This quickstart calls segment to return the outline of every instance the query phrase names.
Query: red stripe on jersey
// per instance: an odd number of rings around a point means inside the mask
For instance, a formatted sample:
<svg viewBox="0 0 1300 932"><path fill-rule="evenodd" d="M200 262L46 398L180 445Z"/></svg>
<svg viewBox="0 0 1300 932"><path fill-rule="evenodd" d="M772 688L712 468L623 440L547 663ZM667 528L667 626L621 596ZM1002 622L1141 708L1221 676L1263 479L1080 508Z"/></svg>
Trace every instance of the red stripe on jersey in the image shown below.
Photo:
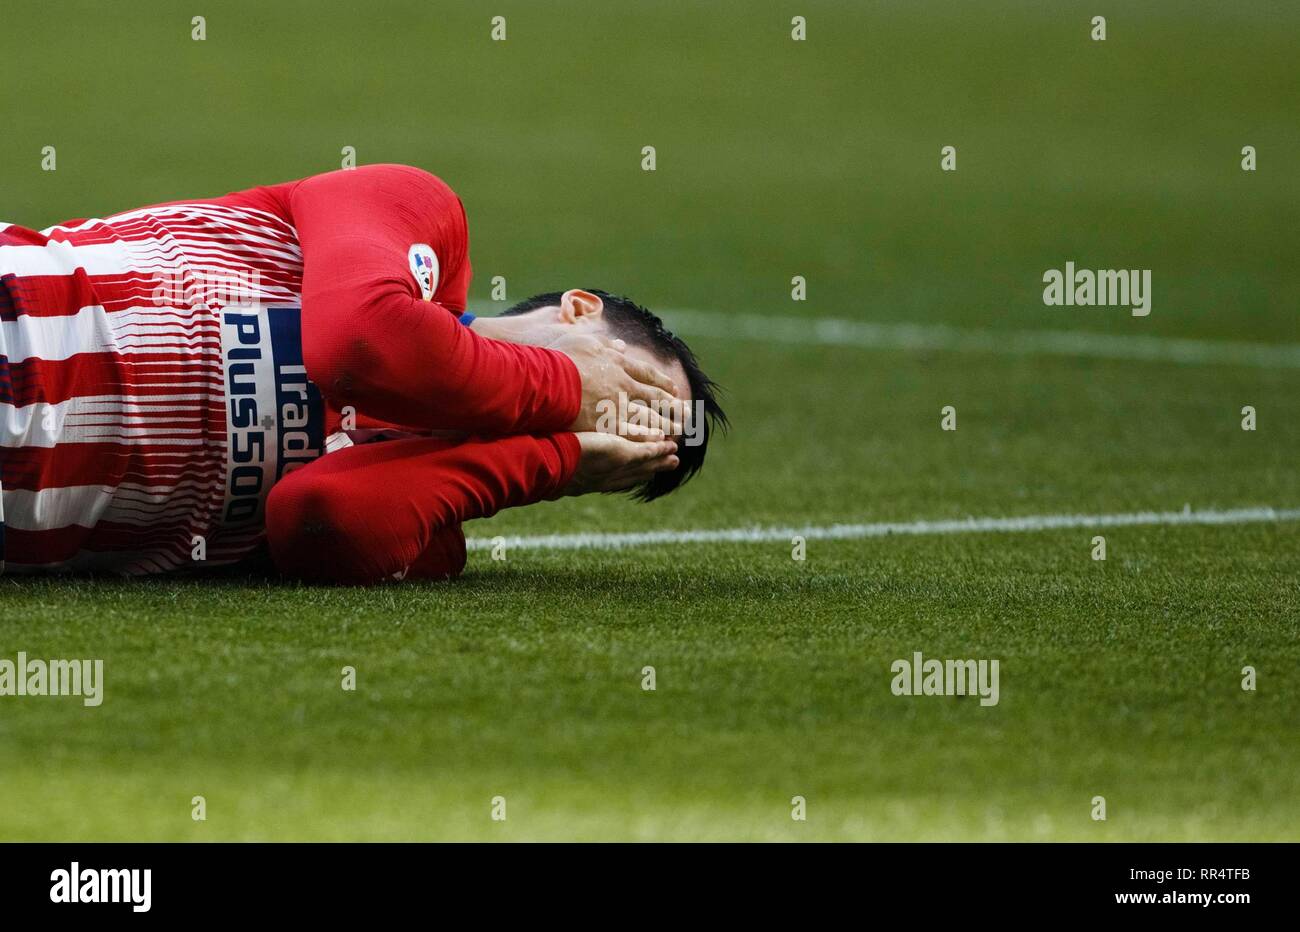
<svg viewBox="0 0 1300 932"><path fill-rule="evenodd" d="M165 353L139 353L126 356L110 353L83 353L61 360L26 359L8 364L9 388L0 383L0 402L20 407L37 403L58 404L77 397L96 396L129 396L130 400L192 393L197 398L191 404L203 401L203 396L219 393L223 384L219 355L211 353L212 365L206 368L194 365L197 361L192 354L169 352Z"/></svg>
<svg viewBox="0 0 1300 932"><path fill-rule="evenodd" d="M238 276L246 267L221 263L203 263L172 278L150 271L140 271L125 275L88 275L82 270L66 275L5 276L4 280L11 297L9 310L0 305L0 319L15 320L20 316L68 316L88 306L101 306L109 313L130 309L147 310L155 314L187 318L230 304L258 298L264 301L285 300L301 291L301 274L276 268L259 269L257 279L247 281L260 285L261 295L237 294L238 300L217 301L223 289L243 288L245 279ZM219 273L233 273L224 278Z"/></svg>
<svg viewBox="0 0 1300 932"><path fill-rule="evenodd" d="M82 550L101 552L117 551L178 553L187 551L197 521L207 517L196 513L191 520L144 526L101 521L93 528L73 525L52 529L33 531L8 527L6 531L7 562L19 565L40 565L61 563L70 559Z"/></svg>
<svg viewBox="0 0 1300 932"><path fill-rule="evenodd" d="M0 460L0 484L6 489L36 491L47 488L93 485L115 486L122 482L154 487L176 485L183 479L195 479L221 475L225 459L196 460L195 446L163 443L151 444L143 455L137 447L107 442L60 444L53 447L25 447L5 451Z"/></svg>
<svg viewBox="0 0 1300 932"><path fill-rule="evenodd" d="M75 313L82 308L99 302L88 275L81 269L71 274L65 275L18 276L14 275L5 275L5 283L11 298L11 308L6 312L0 307L0 320L16 320L21 316L64 316ZM113 276L117 280L123 276Z"/></svg>

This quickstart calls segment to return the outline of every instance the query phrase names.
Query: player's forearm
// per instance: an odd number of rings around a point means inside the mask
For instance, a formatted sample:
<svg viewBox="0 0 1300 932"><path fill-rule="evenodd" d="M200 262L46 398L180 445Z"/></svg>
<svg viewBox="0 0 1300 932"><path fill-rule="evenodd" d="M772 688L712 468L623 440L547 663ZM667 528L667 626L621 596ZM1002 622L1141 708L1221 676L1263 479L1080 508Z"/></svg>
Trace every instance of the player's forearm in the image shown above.
<svg viewBox="0 0 1300 932"><path fill-rule="evenodd" d="M267 504L267 531L272 557L282 573L311 581L362 585L394 578L423 578L458 575L465 559L457 528L466 520L489 516L504 508L526 504L557 496L576 471L580 449L575 435L565 433L543 436L517 436L460 443L428 438L369 444L332 453L281 480L272 491Z"/></svg>
<svg viewBox="0 0 1300 932"><path fill-rule="evenodd" d="M304 359L309 375L335 407L348 406L391 422L432 429L451 429L487 434L546 433L568 428L576 419L583 396L577 368L565 355L544 349L489 340L461 325L449 311L395 291L383 292L381 286L366 294L364 288L351 292L353 298L328 286L304 291Z"/></svg>

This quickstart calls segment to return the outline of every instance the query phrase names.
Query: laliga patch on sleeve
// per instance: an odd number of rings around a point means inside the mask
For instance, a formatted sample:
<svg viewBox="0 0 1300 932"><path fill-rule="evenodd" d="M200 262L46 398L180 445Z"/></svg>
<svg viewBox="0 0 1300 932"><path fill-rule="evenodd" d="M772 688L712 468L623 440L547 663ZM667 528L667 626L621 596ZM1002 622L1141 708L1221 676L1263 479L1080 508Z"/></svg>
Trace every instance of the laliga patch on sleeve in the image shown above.
<svg viewBox="0 0 1300 932"><path fill-rule="evenodd" d="M429 244L419 243L412 245L408 251L408 260L412 274L419 285L424 300L431 300L438 286L439 274L439 263L436 255Z"/></svg>

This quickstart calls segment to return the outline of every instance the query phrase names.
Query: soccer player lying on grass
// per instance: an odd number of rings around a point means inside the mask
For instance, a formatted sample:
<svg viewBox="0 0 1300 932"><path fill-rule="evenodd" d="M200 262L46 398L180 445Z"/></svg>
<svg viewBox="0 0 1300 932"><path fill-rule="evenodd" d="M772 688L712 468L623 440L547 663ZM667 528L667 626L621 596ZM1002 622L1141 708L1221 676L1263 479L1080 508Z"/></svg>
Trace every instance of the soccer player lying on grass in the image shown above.
<svg viewBox="0 0 1300 932"><path fill-rule="evenodd" d="M416 168L383 165L327 174L210 199L174 202L36 231L0 222L0 559L6 569L98 570L136 574L239 561L267 542L277 568L310 580L356 583L455 576L465 564L463 521L560 495L631 489L647 500L671 491L701 468L711 427L726 421L689 349L644 309L599 291L541 295L496 318L476 318L465 311L470 272L467 225L461 202L442 181Z"/></svg>

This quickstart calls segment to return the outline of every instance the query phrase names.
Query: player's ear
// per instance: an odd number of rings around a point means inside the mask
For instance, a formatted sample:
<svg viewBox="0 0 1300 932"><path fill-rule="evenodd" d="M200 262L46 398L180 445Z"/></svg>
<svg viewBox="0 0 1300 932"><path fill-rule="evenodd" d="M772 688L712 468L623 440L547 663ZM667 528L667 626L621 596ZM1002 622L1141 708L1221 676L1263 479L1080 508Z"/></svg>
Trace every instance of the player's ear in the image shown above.
<svg viewBox="0 0 1300 932"><path fill-rule="evenodd" d="M583 290L574 289L565 292L561 299L559 317L564 324L572 324L582 318L591 318L593 322L599 320L603 312L603 300L598 296Z"/></svg>

